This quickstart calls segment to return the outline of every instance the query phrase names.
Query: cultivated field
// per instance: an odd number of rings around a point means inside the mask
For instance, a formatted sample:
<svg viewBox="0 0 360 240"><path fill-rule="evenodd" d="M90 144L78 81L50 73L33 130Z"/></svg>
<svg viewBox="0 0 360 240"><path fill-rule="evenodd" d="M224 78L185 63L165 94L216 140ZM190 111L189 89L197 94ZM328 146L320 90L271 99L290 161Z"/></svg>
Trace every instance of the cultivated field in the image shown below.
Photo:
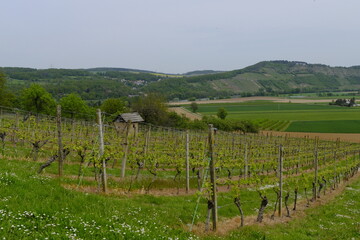
<svg viewBox="0 0 360 240"><path fill-rule="evenodd" d="M331 133L360 133L360 107L354 107L352 108L335 106L322 103L286 103L267 101L251 101L253 102L208 104L199 104L198 114L207 115L216 115L219 108L225 108L228 113L227 119L250 120L257 122L265 130L271 130L295 132L308 132ZM190 109L189 105L184 107Z"/></svg>
<svg viewBox="0 0 360 240"><path fill-rule="evenodd" d="M182 107L171 107L167 109L170 110L168 111L174 112L181 116L184 116L192 120L200 120L202 119L202 115L194 113L187 109Z"/></svg>

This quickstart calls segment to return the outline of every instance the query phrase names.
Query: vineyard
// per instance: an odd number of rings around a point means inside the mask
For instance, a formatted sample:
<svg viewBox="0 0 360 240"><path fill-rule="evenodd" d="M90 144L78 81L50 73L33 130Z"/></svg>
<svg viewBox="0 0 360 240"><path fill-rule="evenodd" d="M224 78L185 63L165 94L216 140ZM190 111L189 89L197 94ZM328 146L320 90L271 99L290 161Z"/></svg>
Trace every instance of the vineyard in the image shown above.
<svg viewBox="0 0 360 240"><path fill-rule="evenodd" d="M208 232L219 230L222 221L240 216L240 221L237 227L248 225L246 216L255 215L253 221L261 222L266 218L273 219L292 216L300 204L309 206L337 189L339 185L356 175L360 166L360 145L353 143L322 141L318 139L281 137L266 135L232 133L219 131L210 125L208 131L192 131L159 127L146 124L136 125L130 122L124 123L122 127L115 125L107 114L98 112L97 120L80 120L61 118L61 110L58 108L58 116L35 115L15 109L1 108L0 119L0 155L2 159L34 163L35 169L28 170L37 175L61 179L61 185L67 189L88 193L106 194L113 197L162 196L185 199L187 210L181 213L179 217L187 231ZM5 186L11 180L11 176L1 172L0 184ZM4 220L0 216L0 224Z"/></svg>

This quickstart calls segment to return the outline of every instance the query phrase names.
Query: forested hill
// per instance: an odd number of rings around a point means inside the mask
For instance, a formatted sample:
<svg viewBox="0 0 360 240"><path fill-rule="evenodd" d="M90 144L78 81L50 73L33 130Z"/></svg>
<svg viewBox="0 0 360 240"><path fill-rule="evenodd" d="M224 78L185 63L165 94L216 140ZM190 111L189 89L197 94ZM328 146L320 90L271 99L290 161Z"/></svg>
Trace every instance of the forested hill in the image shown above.
<svg viewBox="0 0 360 240"><path fill-rule="evenodd" d="M139 70L114 68L73 69L43 69L21 68L7 68L0 68L0 71L4 72L7 76L7 86L10 91L17 93L34 83L40 84L56 98L59 99L64 95L70 93L78 93L84 100L100 100L113 97L130 96L128 95L139 94L141 88L149 83L170 77L164 74L157 74L152 72Z"/></svg>
<svg viewBox="0 0 360 240"><path fill-rule="evenodd" d="M17 92L33 83L37 83L45 87L55 98L60 98L65 94L73 92L79 93L84 100L98 100L115 97L134 95L150 92L156 92L164 94L168 99L181 98L179 99L210 97L216 97L236 95L248 96L253 94L260 95L271 95L280 93L316 92L321 91L360 90L360 66L348 67L334 67L318 64L309 64L302 62L276 61L265 61L242 69L224 72L218 72L210 70L195 71L182 75L175 75L159 73L149 71L120 68L67 69L49 69L15 68L0 68L8 77L7 85L9 90Z"/></svg>
<svg viewBox="0 0 360 240"><path fill-rule="evenodd" d="M273 95L279 93L290 93L309 92L328 91L351 90L356 90L360 89L360 66L348 67L334 67L318 64L308 64L304 62L274 61L266 61L238 70L206 75L173 79L165 79L147 86L147 91L152 91L159 90L170 98L204 97L215 96L238 95L248 96L253 94L260 95Z"/></svg>
<svg viewBox="0 0 360 240"><path fill-rule="evenodd" d="M143 73L156 73L156 72L145 70L134 69L124 68L118 68L102 67L99 67L95 68L85 69L86 71L97 72L111 72L109 71L115 72L117 71L124 72Z"/></svg>

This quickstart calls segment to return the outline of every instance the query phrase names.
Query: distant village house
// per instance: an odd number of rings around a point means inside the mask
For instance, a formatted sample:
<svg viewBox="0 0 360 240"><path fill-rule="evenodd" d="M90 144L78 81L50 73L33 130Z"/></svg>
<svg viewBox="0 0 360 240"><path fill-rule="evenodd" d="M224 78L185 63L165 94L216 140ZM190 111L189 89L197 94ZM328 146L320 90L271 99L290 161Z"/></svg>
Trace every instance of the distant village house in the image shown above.
<svg viewBox="0 0 360 240"><path fill-rule="evenodd" d="M331 105L335 105L342 106L351 107L358 106L358 104L356 104L356 101L354 97L350 99L337 99L335 102L334 100L329 104Z"/></svg>

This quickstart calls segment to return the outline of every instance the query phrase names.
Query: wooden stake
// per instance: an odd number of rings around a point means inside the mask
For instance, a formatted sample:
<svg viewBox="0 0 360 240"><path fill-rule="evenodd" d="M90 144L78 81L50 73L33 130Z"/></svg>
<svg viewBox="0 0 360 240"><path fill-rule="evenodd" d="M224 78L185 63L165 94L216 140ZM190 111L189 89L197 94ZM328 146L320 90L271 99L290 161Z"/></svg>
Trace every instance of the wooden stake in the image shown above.
<svg viewBox="0 0 360 240"><path fill-rule="evenodd" d="M15 114L15 128L18 129L19 125L19 114L17 110L15 112L16 116Z"/></svg>
<svg viewBox="0 0 360 240"><path fill-rule="evenodd" d="M280 143L279 150L279 209L278 214L279 212L279 217L282 217L282 202L283 184L283 147Z"/></svg>
<svg viewBox="0 0 360 240"><path fill-rule="evenodd" d="M2 127L2 120L3 110L4 109L0 108L0 127Z"/></svg>
<svg viewBox="0 0 360 240"><path fill-rule="evenodd" d="M57 126L58 144L58 163L59 161L58 169L58 174L60 178L63 174L63 163L64 157L63 152L62 137L61 120L61 105L58 105L57 108Z"/></svg>
<svg viewBox="0 0 360 240"><path fill-rule="evenodd" d="M314 153L315 157L314 162L314 191L313 196L315 201L317 198L317 189L316 185L318 181L318 145L319 137L316 137L315 140L315 149Z"/></svg>
<svg viewBox="0 0 360 240"><path fill-rule="evenodd" d="M124 155L122 163L121 176L121 178L125 178L126 168L127 157L128 153L129 143L128 136L129 138L129 133L131 125L131 121L130 119L127 123L126 129L125 144Z"/></svg>
<svg viewBox="0 0 360 240"><path fill-rule="evenodd" d="M245 143L245 147L244 160L244 178L246 181L248 174L248 145L249 144Z"/></svg>
<svg viewBox="0 0 360 240"><path fill-rule="evenodd" d="M190 185L189 175L190 177L189 161L189 132L187 129L186 134L186 193L190 192L189 191Z"/></svg>
<svg viewBox="0 0 360 240"><path fill-rule="evenodd" d="M216 178L214 156L214 129L212 124L209 124L209 148L210 168L210 173L212 200L213 204L212 213L213 231L216 231L217 227L217 202L216 183Z"/></svg>
<svg viewBox="0 0 360 240"><path fill-rule="evenodd" d="M99 156L101 159L104 153L104 143L103 130L102 117L101 110L99 109L97 109L98 121L99 129L100 147L99 152ZM102 188L104 193L107 193L107 183L106 164L106 160L104 159L102 159L102 176L101 174L102 180Z"/></svg>
<svg viewBox="0 0 360 240"><path fill-rule="evenodd" d="M145 167L146 161L146 157L148 149L148 148L150 141L151 129L151 125L150 125L146 134L145 139L144 154L144 158L143 167Z"/></svg>

